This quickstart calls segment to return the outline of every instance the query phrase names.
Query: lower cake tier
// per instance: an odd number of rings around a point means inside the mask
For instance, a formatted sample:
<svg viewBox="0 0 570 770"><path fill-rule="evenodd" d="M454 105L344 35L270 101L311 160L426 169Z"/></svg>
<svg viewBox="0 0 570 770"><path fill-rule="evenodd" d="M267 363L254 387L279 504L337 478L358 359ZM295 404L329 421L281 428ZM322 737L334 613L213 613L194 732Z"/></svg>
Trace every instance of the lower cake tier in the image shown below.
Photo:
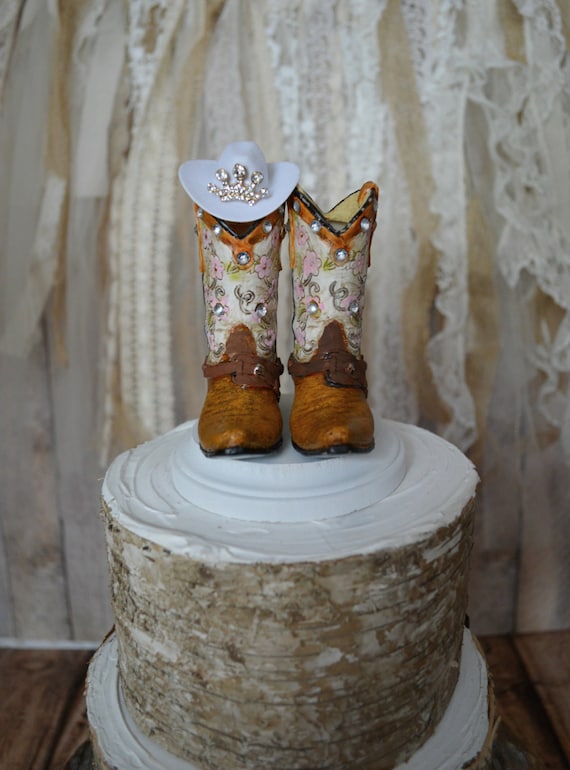
<svg viewBox="0 0 570 770"><path fill-rule="evenodd" d="M397 766L394 770L485 770L490 767L493 736L496 725L494 715L494 697L485 662L470 633L465 630L463 641L458 680L450 702L434 733L408 760ZM95 770L201 770L200 766L179 758L162 748L138 728L127 708L119 679L117 639L112 635L98 651L90 666L87 693L87 704L94 756ZM217 770L231 770L228 765Z"/></svg>
<svg viewBox="0 0 570 770"><path fill-rule="evenodd" d="M467 599L467 582L476 474L467 459L446 441L417 428L379 420L375 450L368 455L313 460L283 451L268 458L203 458L191 423L116 459L103 486L103 510L106 523L122 697L138 730L168 752L204 770L388 770L403 763L426 743L445 712L457 682Z"/></svg>

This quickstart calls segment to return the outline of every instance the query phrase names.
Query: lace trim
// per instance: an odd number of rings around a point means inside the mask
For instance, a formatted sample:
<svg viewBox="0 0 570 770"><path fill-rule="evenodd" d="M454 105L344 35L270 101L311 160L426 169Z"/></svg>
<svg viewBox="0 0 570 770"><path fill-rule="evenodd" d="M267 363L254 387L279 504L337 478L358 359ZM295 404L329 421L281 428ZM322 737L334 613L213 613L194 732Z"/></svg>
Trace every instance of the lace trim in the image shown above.
<svg viewBox="0 0 570 770"><path fill-rule="evenodd" d="M338 29L342 58L344 63L342 89L346 127L345 143L348 172L347 188L339 197L359 187L364 181L381 179L383 160L379 138L385 134L386 128L387 107L378 97L378 86L380 71L380 52L378 44L378 28L387 4L387 0L372 4L364 0L357 0L347 5L346 20L338 19Z"/></svg>
<svg viewBox="0 0 570 770"><path fill-rule="evenodd" d="M403 290L416 273L418 262L417 244L413 233L409 193L401 160L392 116L388 113L382 147L383 171L380 181L380 204L377 227L373 238L371 263L367 278L367 289L369 300L366 309L364 325L365 349L369 369L368 381L375 384L368 395L371 404L380 408L381 412L393 419L415 424L419 417L418 403L411 385L403 354L404 346L402 325L405 309L402 302ZM384 221L392 222L392 227L384 227ZM382 189L391 191L389 195L382 195ZM366 353L369 348L373 351L371 355Z"/></svg>
<svg viewBox="0 0 570 770"><path fill-rule="evenodd" d="M468 315L466 213L463 173L463 120L469 81L469 69L466 63L464 47L458 42L456 33L459 11L456 3L441 3L436 18L427 19L429 25L422 36L427 47L422 56L416 49L415 60L419 69L418 87L424 110L435 189L429 208L439 217L439 225L432 240L440 255L437 278L438 293L435 300L436 307L445 320L442 330L434 334L428 345L428 353L435 383L440 395L451 411L451 420L442 430L444 437L466 450L477 437L474 402L465 381L465 340ZM423 10L418 16L418 25L426 21ZM407 4L407 20L409 26L412 6ZM415 36L416 45L421 37Z"/></svg>
<svg viewBox="0 0 570 770"><path fill-rule="evenodd" d="M335 50L339 41L336 23L334 5L325 3L303 3L287 4L274 0L269 1L265 27L282 125L285 155L299 164L303 175L302 186L319 201L319 205L325 210L346 194L346 175L344 162L346 106L342 100L342 83ZM334 146L337 163L330 164L330 146Z"/></svg>
<svg viewBox="0 0 570 770"><path fill-rule="evenodd" d="M515 0L518 11L523 16L527 63L506 60L502 51L495 49L485 51L485 59L477 62L469 96L480 105L487 119L489 134L488 146L495 170L494 200L496 208L503 219L497 245L497 264L510 287L517 285L525 272L534 277L538 286L567 312L553 340L546 325L542 323L536 344L530 343L529 361L546 376L538 395L538 408L547 422L563 430L563 439L568 432L568 395L562 375L570 373L570 227L567 214L570 207L570 125L568 108L570 93L570 68L559 9L554 0L528 2Z"/></svg>
<svg viewBox="0 0 570 770"><path fill-rule="evenodd" d="M418 87L422 93L425 89L426 60L428 56L428 43L429 19L428 15L429 7L423 0L401 0L401 12L407 32L408 41Z"/></svg>
<svg viewBox="0 0 570 770"><path fill-rule="evenodd" d="M119 312L121 396L148 435L152 436L169 429L174 424L170 326L169 273L169 253L173 215L177 159L171 114L173 97L171 85L164 74L155 85L156 97L147 112L144 124L133 139L125 171L123 195L120 201Z"/></svg>
<svg viewBox="0 0 570 770"><path fill-rule="evenodd" d="M109 447L114 406L111 385L114 359L118 358L120 365L120 397L131 417L148 437L169 430L174 425L174 392L171 353L170 308L170 248L174 218L174 202L178 161L173 116L175 84L168 70L171 59L170 49L185 9L184 1L130 0L128 7L128 63L130 75L130 104L133 114L133 125L129 155L119 178L115 181L111 214L110 251L111 276L106 351L107 390L104 409L103 452ZM203 9L196 7L198 16Z"/></svg>
<svg viewBox="0 0 570 770"><path fill-rule="evenodd" d="M212 152L208 157L217 157L226 144L238 138L246 138L250 136L246 114L242 82L243 54L240 35L235 32L241 28L240 16L242 8L238 2L231 0L224 5L219 18L206 59L204 92L205 96L204 120L209 132L208 145Z"/></svg>
<svg viewBox="0 0 570 770"><path fill-rule="evenodd" d="M163 63L181 20L186 4L184 0L128 0L128 38L127 42L128 60L131 81L130 98L130 105L133 111L134 131L136 133L146 111L152 92L158 80L158 72Z"/></svg>

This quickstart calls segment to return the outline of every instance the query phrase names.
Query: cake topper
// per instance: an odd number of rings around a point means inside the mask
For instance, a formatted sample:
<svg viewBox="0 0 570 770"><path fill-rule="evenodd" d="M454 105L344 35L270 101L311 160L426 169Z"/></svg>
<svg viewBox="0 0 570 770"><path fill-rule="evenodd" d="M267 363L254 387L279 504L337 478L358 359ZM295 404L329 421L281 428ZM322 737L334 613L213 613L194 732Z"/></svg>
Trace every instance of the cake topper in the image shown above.
<svg viewBox="0 0 570 770"><path fill-rule="evenodd" d="M277 355L277 298L282 244L288 230L293 289L293 349L287 366L296 390L288 421L293 447L307 455L371 451L374 446L374 421L367 399L366 363L361 353L365 284L377 209L378 187L369 181L325 214L297 185L300 170L292 162L267 163L259 146L251 140L229 144L217 160L190 160L182 165L178 174L185 191L194 201L205 305L205 327L208 350L202 369L209 385L197 425L200 448L207 456L269 453L281 446L283 421L279 405L282 364Z"/></svg>

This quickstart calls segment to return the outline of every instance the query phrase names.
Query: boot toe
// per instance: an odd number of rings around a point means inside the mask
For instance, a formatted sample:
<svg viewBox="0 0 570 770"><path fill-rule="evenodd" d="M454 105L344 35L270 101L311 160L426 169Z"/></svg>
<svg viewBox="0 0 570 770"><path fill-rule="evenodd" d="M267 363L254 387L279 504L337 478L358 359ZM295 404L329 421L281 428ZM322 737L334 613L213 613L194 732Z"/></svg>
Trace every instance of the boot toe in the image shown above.
<svg viewBox="0 0 570 770"><path fill-rule="evenodd" d="M341 454L349 452L368 452L374 448L374 424L373 417L363 392L354 388L334 388L327 385L322 375L318 374L307 377L295 379L295 397L291 413L290 422L292 441L296 449L305 454Z"/></svg>
<svg viewBox="0 0 570 770"><path fill-rule="evenodd" d="M229 376L210 381L208 393L203 406L198 425L198 434L201 448L206 455L211 456L222 454L230 455L272 452L281 443L282 419L276 395L272 390L244 388L237 386Z"/></svg>

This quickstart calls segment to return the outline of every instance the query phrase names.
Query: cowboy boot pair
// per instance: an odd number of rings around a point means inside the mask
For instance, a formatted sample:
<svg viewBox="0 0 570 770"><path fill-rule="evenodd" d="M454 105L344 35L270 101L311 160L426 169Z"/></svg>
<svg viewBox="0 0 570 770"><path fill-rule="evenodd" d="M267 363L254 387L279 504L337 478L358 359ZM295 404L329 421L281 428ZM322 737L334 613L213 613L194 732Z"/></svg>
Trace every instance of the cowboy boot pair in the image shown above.
<svg viewBox="0 0 570 770"><path fill-rule="evenodd" d="M289 200L290 256L293 279L293 320L294 348L288 364L296 388L290 419L291 438L296 449L306 454L368 452L374 447L374 422L367 402L366 365L360 353L365 284L377 205L377 186L369 182L325 215L303 191L296 187ZM195 206L205 301L208 351L203 371L208 380L208 390L198 424L199 444L206 455L271 452L281 444L282 420L279 408L279 376L283 368L276 354L277 281L280 268L279 250L285 233L284 206L255 222L237 224L218 219Z"/></svg>

